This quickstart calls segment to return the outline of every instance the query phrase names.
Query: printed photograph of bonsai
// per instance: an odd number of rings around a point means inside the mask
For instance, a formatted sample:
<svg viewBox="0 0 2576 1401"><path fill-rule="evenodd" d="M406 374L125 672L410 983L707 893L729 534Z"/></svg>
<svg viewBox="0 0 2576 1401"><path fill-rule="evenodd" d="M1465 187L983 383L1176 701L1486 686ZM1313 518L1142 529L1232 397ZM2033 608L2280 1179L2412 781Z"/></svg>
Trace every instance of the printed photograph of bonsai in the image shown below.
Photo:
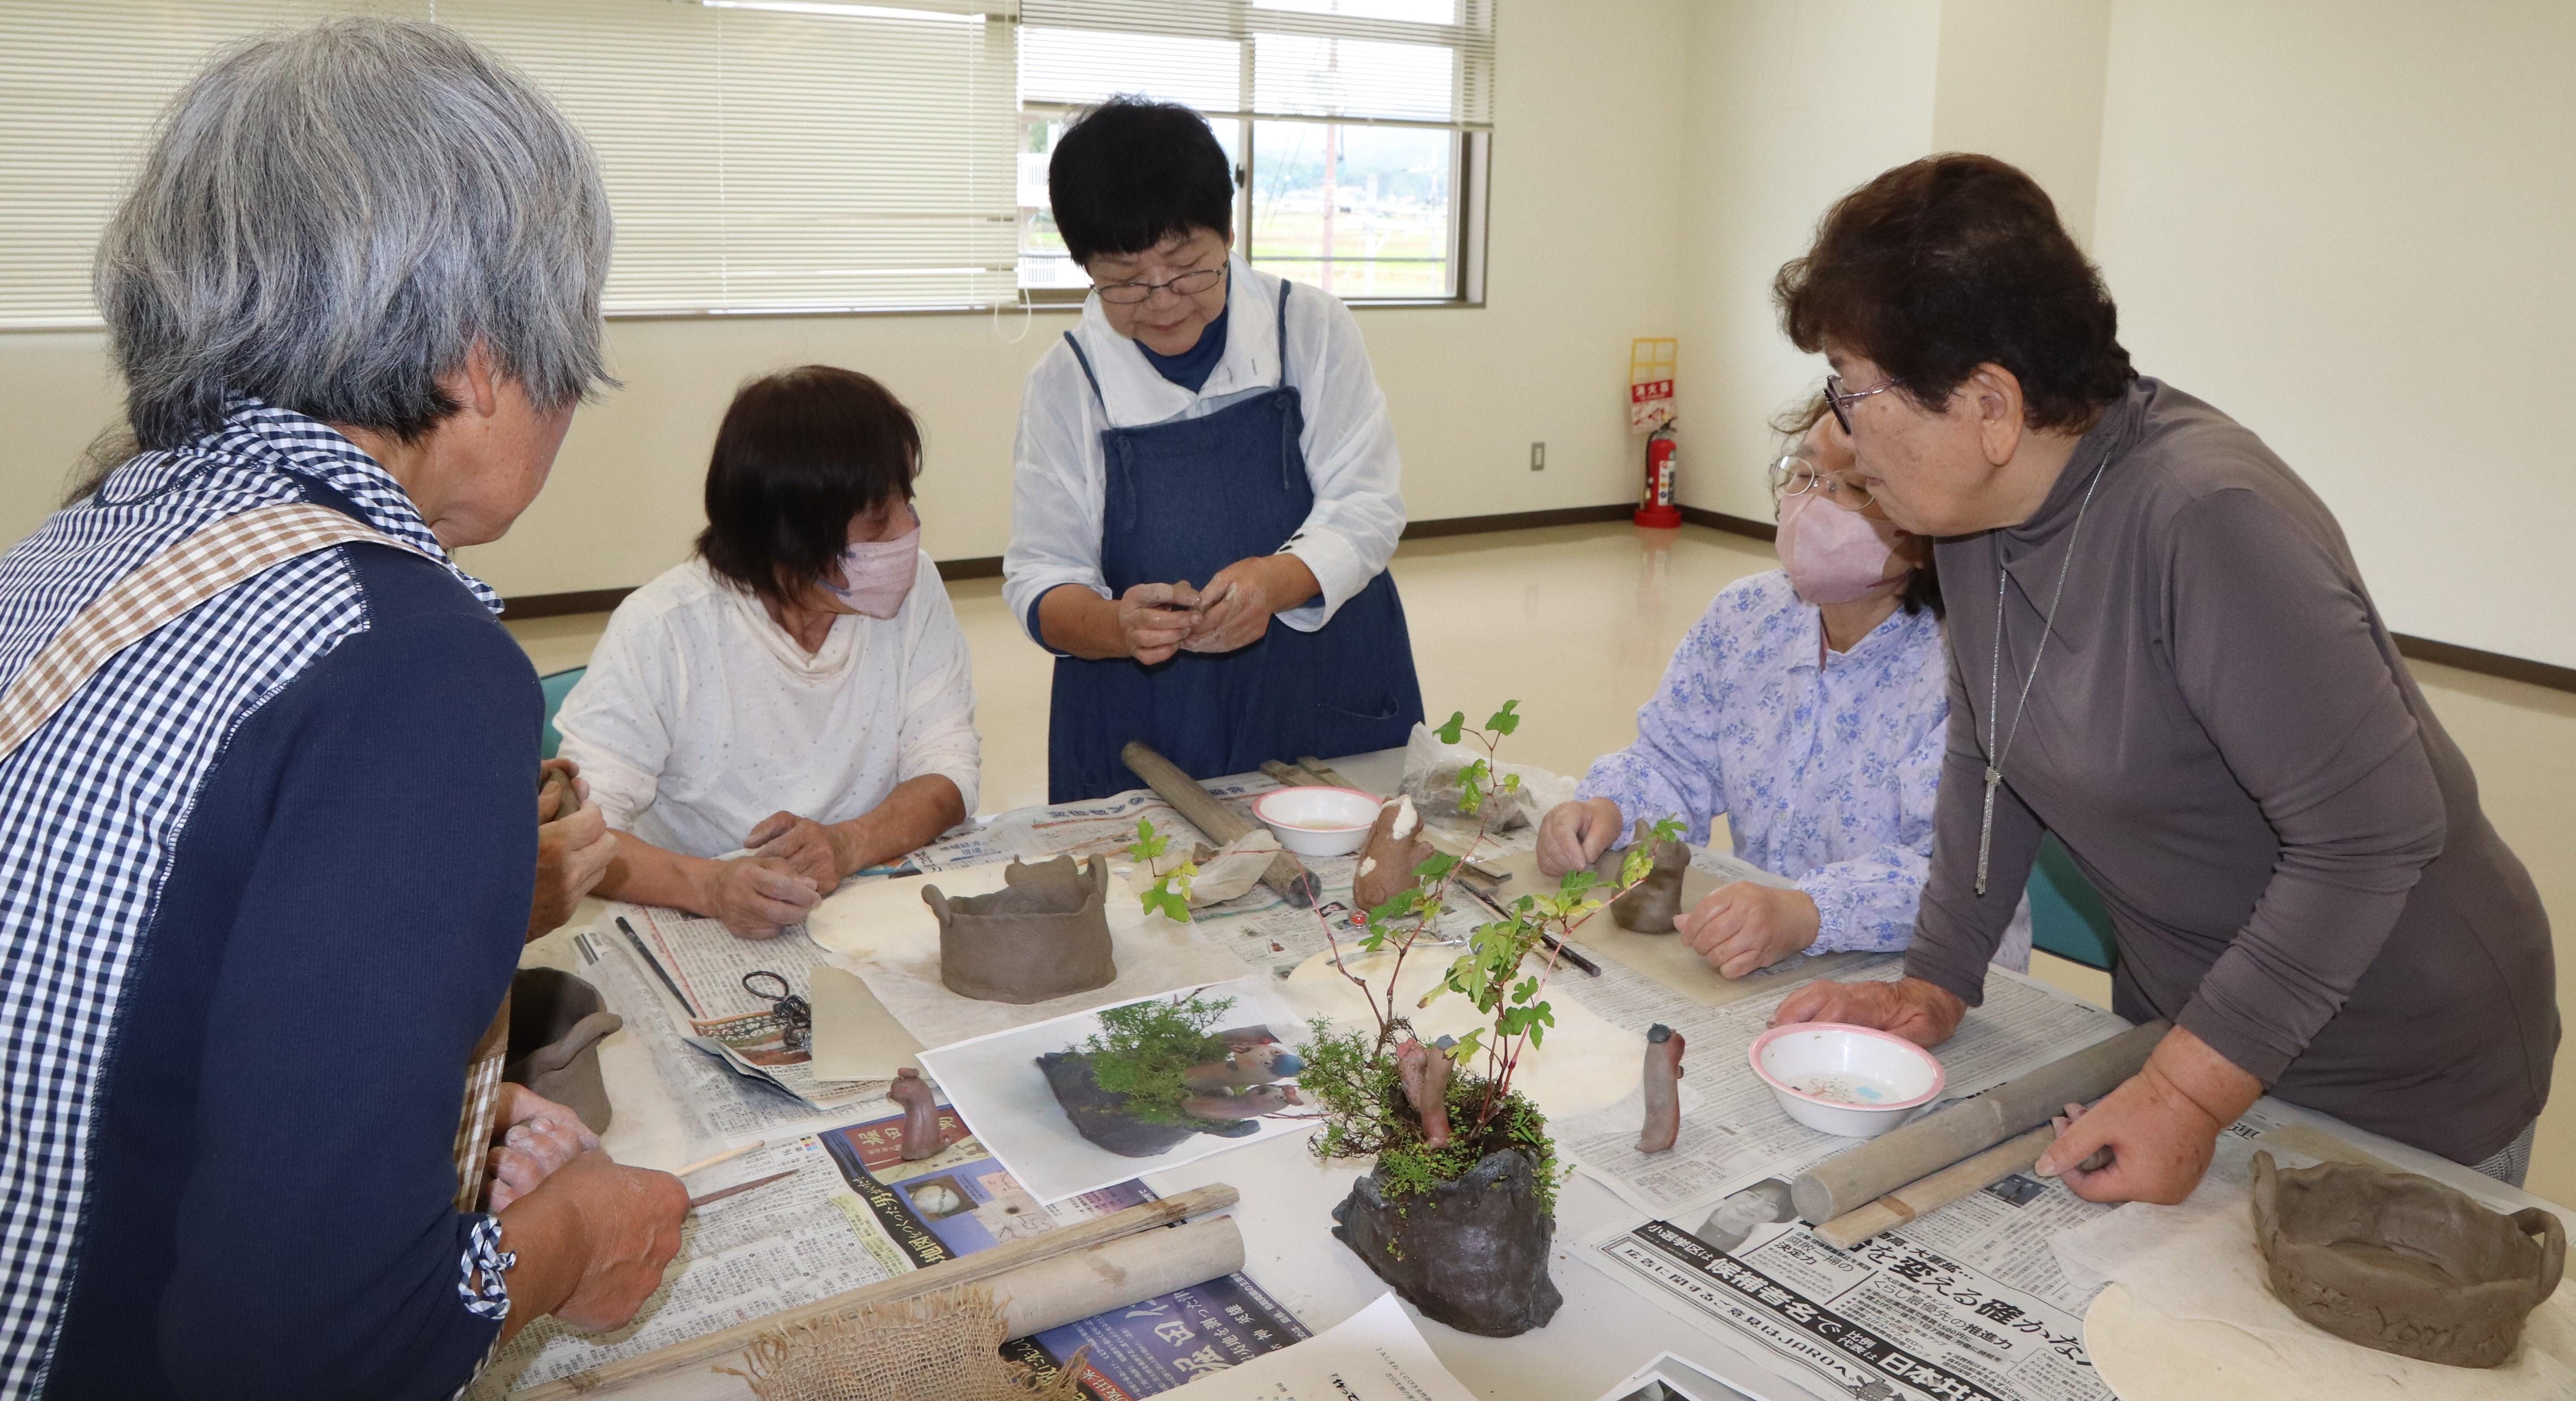
<svg viewBox="0 0 2576 1401"><path fill-rule="evenodd" d="M1237 980L1121 1003L926 1051L920 1058L985 1144L1037 1200L1048 1203L1270 1137L1312 1130L1319 1113L1295 1083L1305 1064L1293 1048L1300 1027L1292 1012L1256 981Z"/></svg>

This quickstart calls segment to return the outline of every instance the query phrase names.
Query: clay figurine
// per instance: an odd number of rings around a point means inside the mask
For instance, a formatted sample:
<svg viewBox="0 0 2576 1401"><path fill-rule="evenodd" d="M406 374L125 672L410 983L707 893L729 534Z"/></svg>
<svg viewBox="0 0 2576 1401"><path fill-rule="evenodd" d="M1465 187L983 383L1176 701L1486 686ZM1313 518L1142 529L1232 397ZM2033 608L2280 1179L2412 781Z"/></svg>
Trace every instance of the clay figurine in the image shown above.
<svg viewBox="0 0 2576 1401"><path fill-rule="evenodd" d="M1408 1039L1396 1049L1398 1082L1421 1122L1424 1147L1435 1149L1448 1147L1451 1141L1451 1128L1445 1104L1452 1063L1445 1051L1426 1046L1417 1039Z"/></svg>
<svg viewBox="0 0 2576 1401"><path fill-rule="evenodd" d="M1005 889L986 895L948 899L934 886L924 886L923 899L938 916L941 932L941 979L951 991L980 1000L1027 1004L1104 987L1117 977L1105 907L1109 876L1108 864L1096 856L1082 869L1068 856L1031 866L1014 861L1005 869Z"/></svg>
<svg viewBox="0 0 2576 1401"><path fill-rule="evenodd" d="M1360 910L1370 911L1416 885L1415 869L1436 854L1436 848L1422 836L1422 825L1409 796L1401 796L1384 803L1371 827L1356 868L1353 885L1354 902Z"/></svg>
<svg viewBox="0 0 2576 1401"><path fill-rule="evenodd" d="M1687 845L1676 838L1657 846L1651 870L1634 886L1611 903L1610 915L1620 928L1639 933L1658 934L1674 932L1682 906L1683 881L1691 860ZM1615 883L1627 854L1625 848L1605 852L1594 869L1606 879ZM1650 839L1651 825L1640 818L1632 837L1632 845Z"/></svg>
<svg viewBox="0 0 2576 1401"><path fill-rule="evenodd" d="M2535 1207L2504 1216L2429 1178L2332 1161L2307 1169L2280 1170L2269 1152L2254 1154L2251 1200L2256 1240L2266 1260L2269 1290L2302 1319L2349 1342L2430 1362L2466 1367L2496 1367L2514 1355L2527 1315L2558 1288L2566 1254L2565 1228L2554 1213Z"/></svg>
<svg viewBox="0 0 2576 1401"><path fill-rule="evenodd" d="M1686 1039L1667 1025L1656 1023L1649 1029L1643 1067L1644 1126L1637 1147L1642 1154L1653 1154L1670 1150L1677 1139L1679 1124L1678 1082L1684 1073L1681 1063Z"/></svg>
<svg viewBox="0 0 2576 1401"><path fill-rule="evenodd" d="M901 1157L906 1161L918 1161L935 1156L945 1147L945 1138L940 1124L933 1090L914 1066L899 1067L887 1097L904 1107L904 1121L900 1145Z"/></svg>

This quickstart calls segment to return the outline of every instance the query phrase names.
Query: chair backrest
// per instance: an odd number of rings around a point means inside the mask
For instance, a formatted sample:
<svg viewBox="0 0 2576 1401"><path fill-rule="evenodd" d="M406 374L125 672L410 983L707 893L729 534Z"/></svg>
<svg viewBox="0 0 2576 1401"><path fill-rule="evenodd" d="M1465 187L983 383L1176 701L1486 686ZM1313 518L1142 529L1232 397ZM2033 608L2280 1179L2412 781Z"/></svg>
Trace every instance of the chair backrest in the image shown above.
<svg viewBox="0 0 2576 1401"><path fill-rule="evenodd" d="M543 699L543 720L541 734L541 758L557 758L561 737L553 722L568 693L586 672L586 667L577 667L540 677Z"/></svg>
<svg viewBox="0 0 2576 1401"><path fill-rule="evenodd" d="M2108 972L2117 962L2117 943L2113 923L2101 898L2053 833L2044 836L2027 888L2032 915L2034 947L2069 960Z"/></svg>

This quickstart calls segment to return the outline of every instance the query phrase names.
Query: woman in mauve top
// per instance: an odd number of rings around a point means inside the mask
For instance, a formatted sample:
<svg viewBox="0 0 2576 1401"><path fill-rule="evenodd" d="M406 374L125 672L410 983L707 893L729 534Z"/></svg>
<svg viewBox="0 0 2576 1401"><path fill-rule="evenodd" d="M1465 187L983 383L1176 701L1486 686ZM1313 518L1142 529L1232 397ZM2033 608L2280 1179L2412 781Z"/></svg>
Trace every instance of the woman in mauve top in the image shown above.
<svg viewBox="0 0 2576 1401"><path fill-rule="evenodd" d="M1783 1002L1779 1019L1857 1021L1937 1044L1978 999L1984 964L2019 896L2042 832L2054 830L2100 891L2117 927L2116 1011L2175 1023L2142 1071L2070 1125L2037 1165L2095 1200L2179 1201L2200 1180L2219 1132L2266 1091L2518 1183L2560 1035L2549 928L2531 879L2480 811L2474 777L2408 674L2329 510L2254 434L2200 400L2130 370L2110 298L2029 177L1989 157L1944 155L1887 172L1834 207L1807 256L1784 267L1776 288L1791 339L1832 362L1827 394L1853 434L1859 479L1903 526L1936 536L1951 639L1951 727L1929 880L1902 984L1814 986ZM2107 1146L2115 1161L2092 1173L2073 1166Z"/></svg>

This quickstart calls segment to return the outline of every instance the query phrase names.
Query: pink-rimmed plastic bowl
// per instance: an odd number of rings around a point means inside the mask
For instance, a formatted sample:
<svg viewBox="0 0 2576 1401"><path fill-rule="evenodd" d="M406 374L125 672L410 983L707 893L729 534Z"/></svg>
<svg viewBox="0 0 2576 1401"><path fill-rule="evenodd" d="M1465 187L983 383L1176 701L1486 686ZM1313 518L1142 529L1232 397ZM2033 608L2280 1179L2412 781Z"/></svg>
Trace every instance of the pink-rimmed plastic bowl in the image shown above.
<svg viewBox="0 0 2576 1401"><path fill-rule="evenodd" d="M1748 1054L1752 1069L1769 1085L1783 1110L1799 1122L1831 1135L1861 1138L1875 1137L1899 1126L1915 1110L1939 1097L1946 1081L1943 1067L1928 1051L1891 1033L1847 1024L1799 1023L1772 1028L1753 1041Z"/></svg>
<svg viewBox="0 0 2576 1401"><path fill-rule="evenodd" d="M1299 786L1280 789L1260 796L1253 804L1254 815L1270 828L1284 848L1301 856L1330 857L1352 854L1362 848L1382 806L1382 799L1358 790L1340 787Z"/></svg>

